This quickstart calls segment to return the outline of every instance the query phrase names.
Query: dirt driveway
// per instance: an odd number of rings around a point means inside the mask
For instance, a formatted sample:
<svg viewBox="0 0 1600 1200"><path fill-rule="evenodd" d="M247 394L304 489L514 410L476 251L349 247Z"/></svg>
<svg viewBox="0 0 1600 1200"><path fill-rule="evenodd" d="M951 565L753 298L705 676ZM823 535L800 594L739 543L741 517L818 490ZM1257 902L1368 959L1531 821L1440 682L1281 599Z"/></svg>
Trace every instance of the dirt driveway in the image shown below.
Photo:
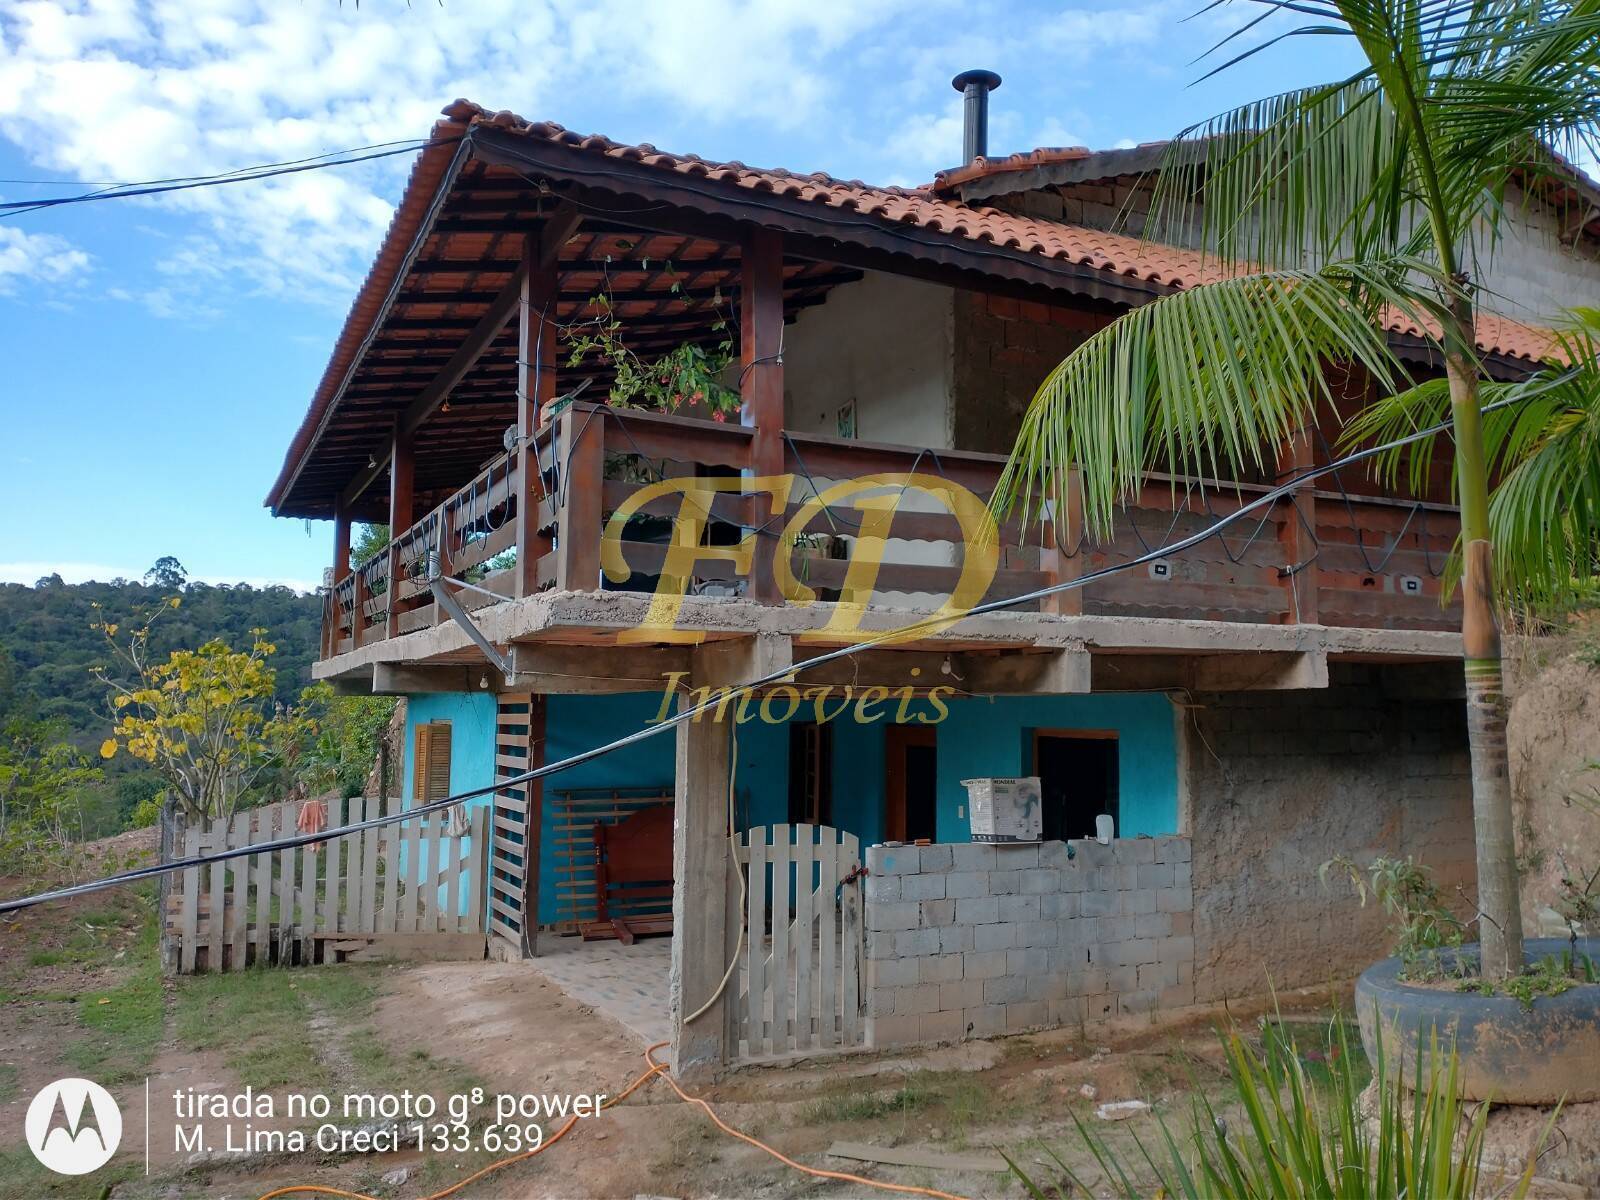
<svg viewBox="0 0 1600 1200"><path fill-rule="evenodd" d="M124 891L31 911L0 929L0 1196L114 1197L118 1200L249 1199L289 1185L311 1183L399 1200L426 1197L505 1155L479 1146L372 1153L291 1148L293 1131L313 1134L320 1121L285 1115L289 1094L425 1096L441 1107L453 1096L616 1094L645 1068L643 1045L634 1035L520 964L471 963L315 968L164 980L155 969L152 896ZM1024 1195L1020 1183L993 1169L995 1148L1037 1157L1040 1138L1077 1161L1069 1110L1134 1098L1171 1110L1195 1082L1206 1088L1222 1079L1214 1034L1204 1019L1174 1030L1139 1022L1120 1029L1070 1030L907 1054L860 1056L739 1072L703 1092L725 1121L805 1165L975 1197ZM724 1133L657 1079L543 1153L467 1185L461 1197L770 1197L883 1195L863 1185L810 1178ZM52 1176L36 1164L22 1140L22 1114L37 1088L67 1074L107 1083L122 1107L127 1133L113 1163L83 1180ZM274 1111L205 1119L206 1149L175 1141L174 1092L238 1097L248 1087ZM828 1154L838 1141L967 1158L964 1169L869 1164ZM335 1113L332 1122L347 1130L385 1126ZM151 1097L149 1174L144 1149L146 1079ZM1283 997L1288 1008L1316 1009L1324 997ZM225 1147L227 1133L256 1143L241 1153ZM487 1102L472 1113L477 1126L491 1121ZM1117 1129L1118 1137L1151 1120L1144 1116Z"/></svg>

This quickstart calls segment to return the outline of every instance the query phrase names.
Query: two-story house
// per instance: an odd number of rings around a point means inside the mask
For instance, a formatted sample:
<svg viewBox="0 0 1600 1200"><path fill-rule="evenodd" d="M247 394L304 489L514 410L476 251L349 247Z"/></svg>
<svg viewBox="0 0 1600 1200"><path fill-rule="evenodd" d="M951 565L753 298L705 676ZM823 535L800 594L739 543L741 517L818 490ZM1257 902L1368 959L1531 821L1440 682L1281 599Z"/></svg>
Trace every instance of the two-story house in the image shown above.
<svg viewBox="0 0 1600 1200"><path fill-rule="evenodd" d="M318 679L408 699L406 794L420 801L490 784L658 722L685 696L793 665L795 677L737 706L491 798L490 944L518 958L556 934L672 930L674 1040L679 1068L810 1047L949 1039L1167 1008L1349 976L1381 947L1376 918L1320 891L1315 868L1334 852L1417 854L1449 885L1472 885L1473 842L1455 607L1441 603L1441 573L1459 527L1447 497L1395 495L1356 475L1320 481L1195 547L1016 610L960 619L807 671L808 657L938 611L986 553L982 599L1012 596L1159 549L1263 493L1273 480L1204 481L1153 474L1104 545L1083 539L1066 468L1050 526L1002 525L990 551L974 547L959 497L989 498L1026 404L1050 367L1116 314L1207 278L1216 268L1194 252L1111 230L1145 192L1155 152L1058 150L967 163L920 189L893 188L667 154L456 101L433 129L267 502L277 516L332 520L335 534ZM692 395L673 413L611 404L618 362L573 350L575 334L609 313L634 363L733 341L737 414L710 413ZM1503 249L1517 302L1575 303L1597 281L1594 228L1540 233L1540 209L1528 206L1529 236ZM1039 776L1044 843L1010 848L973 843L968 779ZM1529 310L1484 314L1479 336L1493 371L1526 373L1548 344ZM834 879L790 838L866 847L866 878ZM395 540L367 562L349 561L352 523L387 523ZM1281 451L1284 472L1328 457L1310 435ZM1431 369L1416 331L1395 328L1395 344ZM1115 823L1109 845L1091 840L1101 814Z"/></svg>

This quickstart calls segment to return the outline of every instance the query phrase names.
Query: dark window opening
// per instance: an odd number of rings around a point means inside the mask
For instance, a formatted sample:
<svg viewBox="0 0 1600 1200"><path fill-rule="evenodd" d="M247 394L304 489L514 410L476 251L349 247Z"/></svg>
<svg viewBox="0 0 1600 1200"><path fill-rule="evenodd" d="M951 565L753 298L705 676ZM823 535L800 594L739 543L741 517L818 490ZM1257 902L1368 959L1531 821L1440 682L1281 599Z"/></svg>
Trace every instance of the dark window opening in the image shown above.
<svg viewBox="0 0 1600 1200"><path fill-rule="evenodd" d="M1041 782L1043 839L1062 840L1094 837L1096 817L1103 812L1112 816L1120 836L1118 740L1115 734L1096 732L1063 732L1037 731L1034 735L1034 770Z"/></svg>
<svg viewBox="0 0 1600 1200"><path fill-rule="evenodd" d="M788 819L791 824L802 823L832 825L832 726L807 722L791 722L789 726L789 764Z"/></svg>
<svg viewBox="0 0 1600 1200"><path fill-rule="evenodd" d="M886 728L885 836L888 840L914 842L920 840L937 840L937 755L935 730L928 726L897 725Z"/></svg>

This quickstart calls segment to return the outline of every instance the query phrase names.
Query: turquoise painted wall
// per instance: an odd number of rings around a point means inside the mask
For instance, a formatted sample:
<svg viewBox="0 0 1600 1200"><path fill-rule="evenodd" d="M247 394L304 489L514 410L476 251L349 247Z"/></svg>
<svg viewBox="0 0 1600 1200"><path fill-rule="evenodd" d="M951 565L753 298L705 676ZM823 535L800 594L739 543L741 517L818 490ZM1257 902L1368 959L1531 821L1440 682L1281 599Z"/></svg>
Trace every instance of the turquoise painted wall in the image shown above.
<svg viewBox="0 0 1600 1200"><path fill-rule="evenodd" d="M416 725L447 720L451 726L451 755L450 790L452 794L476 789L493 783L496 706L495 696L487 692L466 693L432 693L408 696L401 795L407 808L413 807L414 737ZM486 796L468 802L470 808L488 806L490 798ZM411 873L403 846L400 858L402 870ZM463 891L457 907L464 910L466 899Z"/></svg>
<svg viewBox="0 0 1600 1200"><path fill-rule="evenodd" d="M1031 731L1035 729L1085 729L1117 731L1120 798L1119 836L1162 835L1177 833L1178 809L1177 750L1173 706L1164 693L1048 696L977 697L949 701L950 718L938 727L937 771L938 785L937 833L939 842L970 841L970 828L964 814L968 796L960 780L981 777L1014 777L1031 773Z"/></svg>
<svg viewBox="0 0 1600 1200"><path fill-rule="evenodd" d="M969 841L964 778L1027 774L1032 729L1108 729L1118 732L1122 836L1161 835L1178 831L1176 736L1171 702L1162 694L1104 694L1091 696L985 697L948 700L949 718L938 727L937 830L940 842ZM884 732L892 706L880 721L864 725L848 718L834 721L834 821L869 844L883 839ZM412 731L418 721L452 721L452 791L469 790L493 782L495 698L487 693L417 695L408 704L404 791L409 803L412 775ZM547 762L591 749L648 723L660 712L660 693L549 697ZM787 819L788 733L786 726L753 721L738 727L736 795L741 827L782 823ZM546 780L546 795L569 789L673 788L675 734L665 732ZM552 861L547 857L541 872L541 911L553 914L556 902ZM546 804L544 847L552 846L555 805Z"/></svg>
<svg viewBox="0 0 1600 1200"><path fill-rule="evenodd" d="M452 794L493 784L493 773L496 703L495 695L485 692L468 693L434 693L408 697L402 794L409 808L413 794L413 760L414 732L417 725L437 721L451 722L451 770L450 785ZM486 797L473 803L487 803Z"/></svg>

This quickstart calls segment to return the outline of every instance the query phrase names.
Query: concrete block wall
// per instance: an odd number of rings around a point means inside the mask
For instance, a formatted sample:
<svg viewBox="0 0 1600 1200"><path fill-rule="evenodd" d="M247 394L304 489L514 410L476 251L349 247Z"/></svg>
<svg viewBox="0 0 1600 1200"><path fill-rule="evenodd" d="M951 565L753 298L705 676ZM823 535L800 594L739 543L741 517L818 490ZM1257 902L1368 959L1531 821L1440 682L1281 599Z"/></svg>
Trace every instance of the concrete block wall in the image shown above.
<svg viewBox="0 0 1600 1200"><path fill-rule="evenodd" d="M867 943L867 1043L880 1047L998 1035L1194 1004L1195 992L1190 841L1182 836L1021 845L951 844L868 848L864 919Z"/></svg>
<svg viewBox="0 0 1600 1200"><path fill-rule="evenodd" d="M1391 939L1378 904L1360 906L1346 883L1320 884L1319 865L1342 852L1365 864L1378 855L1413 856L1432 869L1442 891L1465 911L1475 880L1470 770L1458 663L1386 667L1334 663L1328 689L1194 695L1184 721L1187 811L1181 826L1192 833L1197 1000L1203 1002L1349 979L1389 952Z"/></svg>

